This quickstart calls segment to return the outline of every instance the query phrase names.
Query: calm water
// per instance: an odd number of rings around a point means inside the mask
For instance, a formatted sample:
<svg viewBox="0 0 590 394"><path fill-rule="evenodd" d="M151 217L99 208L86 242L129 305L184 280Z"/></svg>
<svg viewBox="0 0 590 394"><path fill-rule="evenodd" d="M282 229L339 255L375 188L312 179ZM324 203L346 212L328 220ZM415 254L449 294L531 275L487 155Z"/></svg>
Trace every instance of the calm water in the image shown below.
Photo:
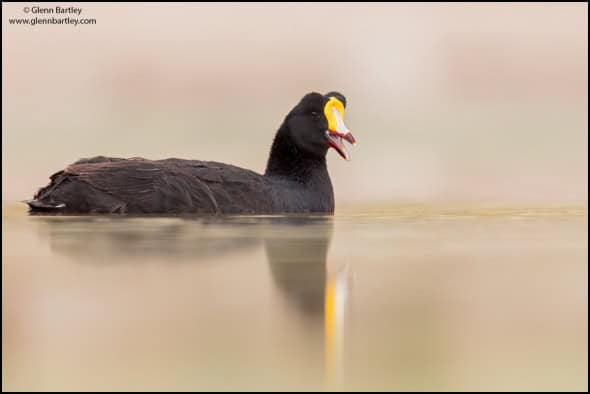
<svg viewBox="0 0 590 394"><path fill-rule="evenodd" d="M588 320L587 208L513 209L483 208L473 209L409 206L346 210L333 217L138 218L28 216L23 206L8 204L3 212L2 319L3 390L266 390L277 389L302 390L508 390L587 390Z"/></svg>

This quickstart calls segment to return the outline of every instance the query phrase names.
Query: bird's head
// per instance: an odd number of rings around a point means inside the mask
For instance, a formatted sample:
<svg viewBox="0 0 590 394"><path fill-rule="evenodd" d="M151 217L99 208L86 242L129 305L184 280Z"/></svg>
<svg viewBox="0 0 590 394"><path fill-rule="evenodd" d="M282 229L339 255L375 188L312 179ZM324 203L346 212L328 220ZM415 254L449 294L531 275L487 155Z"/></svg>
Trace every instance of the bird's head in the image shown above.
<svg viewBox="0 0 590 394"><path fill-rule="evenodd" d="M344 113L346 105L346 98L338 92L331 92L324 95L314 92L305 95L287 116L285 121L294 142L298 148L314 155L325 156L329 148L333 148L344 159L349 160L350 157L344 145L344 140L353 145L357 143L344 122Z"/></svg>

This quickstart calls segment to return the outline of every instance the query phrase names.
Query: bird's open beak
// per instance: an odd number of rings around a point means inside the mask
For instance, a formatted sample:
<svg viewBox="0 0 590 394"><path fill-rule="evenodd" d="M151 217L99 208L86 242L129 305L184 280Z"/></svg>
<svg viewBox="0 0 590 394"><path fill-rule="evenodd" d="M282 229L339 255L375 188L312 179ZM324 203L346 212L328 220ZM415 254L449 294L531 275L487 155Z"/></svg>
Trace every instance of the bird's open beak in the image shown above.
<svg viewBox="0 0 590 394"><path fill-rule="evenodd" d="M344 146L344 140L353 145L357 144L356 143L355 139L344 123L344 106L341 101L333 97L331 97L324 107L324 113L328 122L328 129L326 132L329 146L333 148L346 160L350 160L350 156Z"/></svg>

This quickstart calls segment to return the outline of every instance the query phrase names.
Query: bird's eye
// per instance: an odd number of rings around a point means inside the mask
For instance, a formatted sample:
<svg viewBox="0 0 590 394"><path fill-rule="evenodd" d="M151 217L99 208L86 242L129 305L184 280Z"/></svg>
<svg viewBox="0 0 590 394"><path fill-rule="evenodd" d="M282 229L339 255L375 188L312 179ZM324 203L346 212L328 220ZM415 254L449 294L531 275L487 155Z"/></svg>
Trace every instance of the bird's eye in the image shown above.
<svg viewBox="0 0 590 394"><path fill-rule="evenodd" d="M317 116L320 114L318 112L314 111L312 111L311 114L313 116Z"/></svg>

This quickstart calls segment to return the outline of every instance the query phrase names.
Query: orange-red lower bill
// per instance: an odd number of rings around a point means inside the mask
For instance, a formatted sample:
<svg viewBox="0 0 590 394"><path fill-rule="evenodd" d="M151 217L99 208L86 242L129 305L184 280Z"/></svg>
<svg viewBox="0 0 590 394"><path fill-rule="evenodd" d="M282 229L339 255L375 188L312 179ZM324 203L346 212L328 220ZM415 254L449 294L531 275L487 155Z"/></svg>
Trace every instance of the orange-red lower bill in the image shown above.
<svg viewBox="0 0 590 394"><path fill-rule="evenodd" d="M336 150L340 156L346 160L350 160L350 157L346 149L345 149L343 141L345 140L353 145L356 144L356 141L350 132L343 134L335 131L329 130L326 134L328 141L329 146Z"/></svg>

